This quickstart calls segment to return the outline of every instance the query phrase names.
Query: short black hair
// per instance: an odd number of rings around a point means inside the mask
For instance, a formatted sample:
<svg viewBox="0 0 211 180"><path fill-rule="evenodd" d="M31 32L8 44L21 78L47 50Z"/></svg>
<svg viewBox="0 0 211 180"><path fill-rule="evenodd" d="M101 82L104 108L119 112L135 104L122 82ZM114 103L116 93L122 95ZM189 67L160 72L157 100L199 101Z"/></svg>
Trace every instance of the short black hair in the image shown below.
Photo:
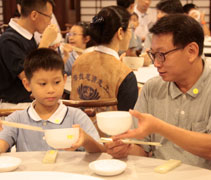
<svg viewBox="0 0 211 180"><path fill-rule="evenodd" d="M150 30L151 33L156 35L165 34L171 33L173 36L173 44L175 47L179 47L183 48L187 45L192 42L196 42L198 44L199 48L199 56L201 56L203 51L204 37L203 29L202 28L198 22L194 19L193 18L183 14L173 14L171 15L165 16L158 20L153 26Z"/></svg>
<svg viewBox="0 0 211 180"><path fill-rule="evenodd" d="M97 15L93 17L91 24L90 22L90 26L89 30L91 38L95 41L97 45L105 44L109 44L111 41L113 37L120 27L122 27L123 31L126 31L128 27L131 14L124 8L119 6L109 6L101 9L101 10Z"/></svg>
<svg viewBox="0 0 211 180"><path fill-rule="evenodd" d="M25 59L24 64L24 71L27 79L30 81L33 76L33 73L41 69L48 70L52 70L56 69L57 70L61 70L61 73L64 74L64 63L61 57L56 51L49 48L39 48L30 53Z"/></svg>
<svg viewBox="0 0 211 180"><path fill-rule="evenodd" d="M117 5L122 7L126 9L130 7L130 5L135 3L135 0L117 0Z"/></svg>
<svg viewBox="0 0 211 180"><path fill-rule="evenodd" d="M54 0L21 0L21 16L26 17L34 10L41 10L45 8L48 1L54 8L55 4Z"/></svg>
<svg viewBox="0 0 211 180"><path fill-rule="evenodd" d="M183 7L180 1L181 0L162 0L158 2L156 6L156 9L168 14L181 13L183 13Z"/></svg>
<svg viewBox="0 0 211 180"><path fill-rule="evenodd" d="M184 13L187 13L188 14L191 9L197 9L198 8L195 4L191 3L188 3L184 5L183 8Z"/></svg>

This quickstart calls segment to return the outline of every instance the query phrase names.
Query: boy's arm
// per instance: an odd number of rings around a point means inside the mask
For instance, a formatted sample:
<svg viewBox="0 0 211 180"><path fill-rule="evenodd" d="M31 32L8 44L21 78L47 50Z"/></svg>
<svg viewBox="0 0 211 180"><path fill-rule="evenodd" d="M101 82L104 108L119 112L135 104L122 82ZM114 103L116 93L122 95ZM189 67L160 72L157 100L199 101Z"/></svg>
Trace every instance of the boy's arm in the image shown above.
<svg viewBox="0 0 211 180"><path fill-rule="evenodd" d="M9 144L5 141L0 139L0 153L2 153L7 152L7 151L9 148Z"/></svg>

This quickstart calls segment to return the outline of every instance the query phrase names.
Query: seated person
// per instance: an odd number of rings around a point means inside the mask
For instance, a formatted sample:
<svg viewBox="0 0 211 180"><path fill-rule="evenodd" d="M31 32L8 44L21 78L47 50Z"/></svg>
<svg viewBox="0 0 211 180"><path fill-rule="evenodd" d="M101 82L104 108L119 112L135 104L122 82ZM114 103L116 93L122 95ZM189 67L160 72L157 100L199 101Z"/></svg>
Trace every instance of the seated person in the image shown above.
<svg viewBox="0 0 211 180"><path fill-rule="evenodd" d="M41 48L31 53L26 59L24 63L24 71L26 76L23 80L23 83L26 89L31 92L35 98L31 105L28 109L17 111L6 117L6 121L26 124L43 128L44 129L49 129L68 128L80 126L80 131L79 140L71 147L66 150L74 150L83 146L87 152L100 152L104 150L103 146L97 142L99 136L97 131L87 115L79 109L71 107L67 107L59 100L61 97L63 92L66 79L66 75L64 75L64 64L62 59L58 53L51 49ZM33 131L11 127L3 126L3 129L0 133L0 152L5 152L14 145L16 145L16 151L44 151L52 149L43 139L44 134L43 132Z"/></svg>
<svg viewBox="0 0 211 180"><path fill-rule="evenodd" d="M161 159L176 159L180 160L184 163L205 168L211 169L211 107L211 98L210 94L211 90L211 69L209 64L201 58L203 50L204 33L202 28L197 21L187 15L179 14L162 17L150 30L153 35L151 48L149 54L161 77L154 77L146 83L142 89L141 94L135 106L135 111L130 111L134 118L136 130L129 130L125 135L117 136L116 138L129 138L133 137L143 139L146 141L154 141L159 142L163 145L157 148L150 146L136 146L136 152L133 147L128 147L128 145L114 146L114 142L108 146L109 153L115 155L122 152L137 154L145 156L150 156Z"/></svg>
<svg viewBox="0 0 211 180"><path fill-rule="evenodd" d="M94 43L91 39L89 35L88 28L88 24L84 22L80 22L72 26L69 33L68 33L66 38L68 43L73 46L81 49L84 50L94 45ZM75 61L78 57L78 56L82 54L83 53L77 52L74 50L72 50L69 55L69 57L65 64L65 72L67 75L71 75L72 73L72 66Z"/></svg>
<svg viewBox="0 0 211 180"><path fill-rule="evenodd" d="M178 0L173 0L175 1L169 0L161 0L156 4L157 16L157 20L158 20L164 16L172 14L183 13L183 7L180 1ZM150 49L151 45L152 35L151 33L148 33L146 37L146 38L142 52L143 54L144 52L147 56L146 51Z"/></svg>
<svg viewBox="0 0 211 180"><path fill-rule="evenodd" d="M197 6L195 4L191 3L188 3L183 6L184 13L185 13L190 16L197 20L201 25L203 29L205 37L206 36L210 36L210 31L206 23L205 19L205 15L204 13L199 11Z"/></svg>
<svg viewBox="0 0 211 180"><path fill-rule="evenodd" d="M35 31L37 31L44 34L38 47L48 47L55 39L57 34L57 30L56 26L50 24L51 17L53 10L53 6L54 4L52 0L36 0L32 1L26 0L21 0L21 17L10 20L9 26L5 32L1 35L0 40L0 78L1 85L0 88L0 100L3 102L0 106L2 107L4 103L8 106L5 108L9 108L7 103L13 103L15 104L20 103L31 102L30 93L26 91L22 83L22 80L25 76L23 70L23 65L24 59L28 53L36 49L37 45L33 36Z"/></svg>
<svg viewBox="0 0 211 180"><path fill-rule="evenodd" d="M78 99L89 100L93 100L111 98L117 98L118 102L118 110L128 110L134 107L137 99L138 93L137 81L135 76L131 69L121 62L118 54L119 50L127 50L128 46L131 36L131 29L127 27L129 26L130 15L128 11L121 7L117 6L110 6L102 9L93 19L90 25L90 34L91 38L97 43L97 45L92 52L83 54L79 56L73 65L72 71L71 88L72 86L71 95L71 99L78 100Z"/></svg>

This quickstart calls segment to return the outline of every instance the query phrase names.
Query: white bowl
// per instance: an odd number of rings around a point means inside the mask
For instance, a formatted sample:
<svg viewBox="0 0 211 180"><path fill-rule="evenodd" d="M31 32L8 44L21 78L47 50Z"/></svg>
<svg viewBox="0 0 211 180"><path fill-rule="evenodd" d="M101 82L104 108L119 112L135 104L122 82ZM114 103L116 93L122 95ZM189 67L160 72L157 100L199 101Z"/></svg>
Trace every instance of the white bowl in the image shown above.
<svg viewBox="0 0 211 180"><path fill-rule="evenodd" d="M143 66L144 62L144 57L138 57L127 56L123 57L123 62L129 67L134 70L136 70Z"/></svg>
<svg viewBox="0 0 211 180"><path fill-rule="evenodd" d="M21 159L15 157L5 156L1 156L0 159L0 172L7 172L15 170L21 163L22 162Z"/></svg>
<svg viewBox="0 0 211 180"><path fill-rule="evenodd" d="M48 145L56 149L62 149L69 148L73 145L72 144L76 143L79 137L79 128L65 128L63 129L55 129L45 130L45 139Z"/></svg>
<svg viewBox="0 0 211 180"><path fill-rule="evenodd" d="M94 161L89 164L89 168L94 172L99 175L106 176L113 176L121 173L126 169L127 165L125 162L119 160L113 159L106 159L104 160L98 160Z"/></svg>
<svg viewBox="0 0 211 180"><path fill-rule="evenodd" d="M108 135L116 135L121 134L125 132L131 128L132 124L132 117L129 112L125 111L106 111L108 112L104 112L98 113L96 114L97 124L100 130Z"/></svg>

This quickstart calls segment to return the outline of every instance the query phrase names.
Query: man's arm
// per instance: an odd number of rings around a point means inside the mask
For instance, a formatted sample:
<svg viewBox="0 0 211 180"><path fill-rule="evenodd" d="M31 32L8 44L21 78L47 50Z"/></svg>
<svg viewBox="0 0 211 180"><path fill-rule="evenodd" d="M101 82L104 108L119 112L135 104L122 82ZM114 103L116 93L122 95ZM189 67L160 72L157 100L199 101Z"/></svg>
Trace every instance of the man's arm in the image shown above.
<svg viewBox="0 0 211 180"><path fill-rule="evenodd" d="M126 133L115 137L114 139L129 138L135 137L136 138L142 139L148 135L153 133L157 133L163 136L174 143L181 147L185 150L195 155L202 157L206 159L211 160L211 135L209 134L200 133L186 130L172 125L165 122L151 115L147 114L142 114L137 111L130 110L131 114L138 119L138 128L131 130L130 130Z"/></svg>

